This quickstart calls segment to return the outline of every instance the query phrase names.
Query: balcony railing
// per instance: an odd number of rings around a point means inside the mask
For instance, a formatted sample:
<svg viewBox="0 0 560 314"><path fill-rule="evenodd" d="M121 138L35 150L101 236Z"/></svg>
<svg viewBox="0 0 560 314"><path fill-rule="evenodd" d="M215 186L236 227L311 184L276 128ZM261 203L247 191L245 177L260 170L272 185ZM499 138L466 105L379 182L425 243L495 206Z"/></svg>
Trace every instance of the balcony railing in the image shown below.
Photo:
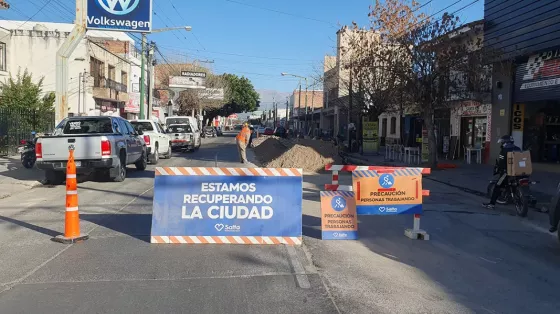
<svg viewBox="0 0 560 314"><path fill-rule="evenodd" d="M121 92L127 93L127 87L126 85L115 81L110 79L106 79L105 82L105 88L109 88L116 91Z"/></svg>

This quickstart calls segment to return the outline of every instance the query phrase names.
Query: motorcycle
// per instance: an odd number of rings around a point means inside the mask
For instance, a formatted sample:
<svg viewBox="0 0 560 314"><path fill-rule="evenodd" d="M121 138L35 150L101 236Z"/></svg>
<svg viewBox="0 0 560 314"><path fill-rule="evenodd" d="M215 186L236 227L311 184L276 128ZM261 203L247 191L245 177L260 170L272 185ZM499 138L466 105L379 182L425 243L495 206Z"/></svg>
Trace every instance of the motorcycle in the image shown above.
<svg viewBox="0 0 560 314"><path fill-rule="evenodd" d="M525 176L511 177L509 176L505 178L506 182L502 187L500 195L496 202L500 204L514 204L516 209L516 214L521 217L526 217L528 212L529 204L536 205L536 200L531 196L529 186L537 183L530 181L529 177ZM487 189L488 198L490 198L496 186L498 180L496 179L489 182Z"/></svg>
<svg viewBox="0 0 560 314"><path fill-rule="evenodd" d="M36 139L32 139L30 140L21 140L20 143L22 146L18 147L18 151L21 155L21 160L22 164L25 168L30 169L34 167L36 160L35 145Z"/></svg>

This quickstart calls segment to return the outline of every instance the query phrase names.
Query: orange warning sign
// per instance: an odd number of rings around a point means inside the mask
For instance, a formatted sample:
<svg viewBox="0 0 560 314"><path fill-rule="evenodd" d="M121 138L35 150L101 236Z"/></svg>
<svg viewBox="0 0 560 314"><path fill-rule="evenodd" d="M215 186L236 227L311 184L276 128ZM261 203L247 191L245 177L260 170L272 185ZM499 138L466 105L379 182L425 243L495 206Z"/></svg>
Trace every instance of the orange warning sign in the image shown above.
<svg viewBox="0 0 560 314"><path fill-rule="evenodd" d="M385 170L374 171L376 170L353 171L353 188L356 198L357 215L386 215L409 214L420 214L422 211L422 175L420 170L416 168L401 168L403 169Z"/></svg>
<svg viewBox="0 0 560 314"><path fill-rule="evenodd" d="M357 230L358 228L356 210L356 206L353 192L341 191L320 191L321 201L322 240L353 240L358 238Z"/></svg>

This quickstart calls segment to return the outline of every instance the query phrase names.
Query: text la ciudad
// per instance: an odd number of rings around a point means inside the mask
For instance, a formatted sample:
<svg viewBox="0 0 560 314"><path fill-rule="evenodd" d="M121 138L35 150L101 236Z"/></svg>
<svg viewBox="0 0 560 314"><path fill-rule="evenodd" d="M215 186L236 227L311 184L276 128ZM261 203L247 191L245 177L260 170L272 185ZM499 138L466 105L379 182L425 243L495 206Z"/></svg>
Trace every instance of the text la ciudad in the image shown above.
<svg viewBox="0 0 560 314"><path fill-rule="evenodd" d="M186 194L183 196L182 219L249 219L265 220L273 218L274 213L274 209L270 206L273 202L273 197L269 195L256 194L257 190L255 183L201 183L201 194Z"/></svg>

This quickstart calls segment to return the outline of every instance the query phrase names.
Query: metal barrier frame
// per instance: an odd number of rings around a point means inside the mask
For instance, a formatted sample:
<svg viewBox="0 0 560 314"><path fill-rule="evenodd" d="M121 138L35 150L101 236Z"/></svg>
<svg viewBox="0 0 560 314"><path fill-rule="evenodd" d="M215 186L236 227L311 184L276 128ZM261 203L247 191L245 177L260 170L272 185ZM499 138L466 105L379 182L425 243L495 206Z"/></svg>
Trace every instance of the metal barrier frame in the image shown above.
<svg viewBox="0 0 560 314"><path fill-rule="evenodd" d="M351 186L339 184L339 172L351 172L359 170L371 170L385 172L403 169L415 169L419 171L424 175L428 175L432 173L430 168L409 167L399 167L377 166L366 166L344 165L335 165L329 164L325 166L325 170L332 171L332 184L325 184L325 190L330 191L348 191L353 192L353 187ZM429 234L424 230L420 229L420 214L414 214L413 227L412 229L406 229L404 233L408 238L418 240L429 240ZM430 196L430 191L428 190L422 190L422 196Z"/></svg>

